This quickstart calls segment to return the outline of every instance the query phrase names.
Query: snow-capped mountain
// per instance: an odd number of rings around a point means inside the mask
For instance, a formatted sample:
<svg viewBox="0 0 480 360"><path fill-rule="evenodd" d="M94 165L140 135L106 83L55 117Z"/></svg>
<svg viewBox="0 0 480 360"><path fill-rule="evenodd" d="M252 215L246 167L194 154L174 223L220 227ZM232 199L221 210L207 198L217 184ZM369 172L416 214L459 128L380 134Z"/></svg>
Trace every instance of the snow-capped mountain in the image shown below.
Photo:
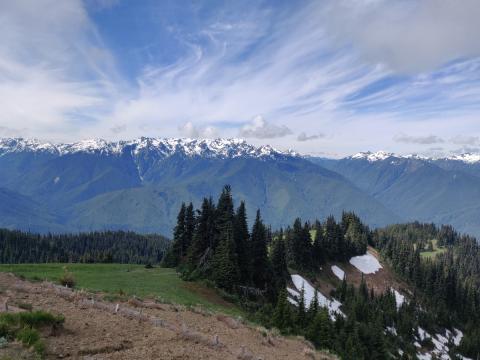
<svg viewBox="0 0 480 360"><path fill-rule="evenodd" d="M49 142L42 142L36 139L6 138L0 140L0 156L5 154L19 152L31 152L48 153L60 156L81 153L111 155L120 155L128 152L134 155L139 155L146 152L153 153L164 158L176 154L180 154L191 157L198 156L208 158L235 158L240 157L263 158L274 158L298 156L294 151L281 151L267 145L257 147L249 144L244 139L214 139L154 138L144 137L129 141L108 142L102 139L83 140L79 142L54 144Z"/></svg>
<svg viewBox="0 0 480 360"><path fill-rule="evenodd" d="M216 196L225 184L230 184L236 193L246 201L253 212L259 207L265 220L274 227L284 226L297 216L307 219L313 216L323 218L331 214L340 215L344 209L354 210L368 220L370 225L380 225L399 220L394 214L339 175L314 164L292 151L279 151L270 146L254 146L240 139L221 139L209 140L141 138L129 141L88 140L69 144L56 144L27 139L0 139L0 191L4 190L0 204L0 225L40 231L72 231L102 229L121 229L170 234L181 201L192 201L197 205L203 196ZM15 215L12 211L15 207L22 211ZM39 219L37 214L48 214ZM254 212L248 218L256 217ZM15 206L21 201L22 207Z"/></svg>
<svg viewBox="0 0 480 360"><path fill-rule="evenodd" d="M462 162L468 164L473 164L480 163L480 154L465 153L456 155L452 155L447 157L428 157L416 154L412 154L402 155L389 152L381 151L374 152L369 151L365 152L360 152L344 159L359 160L366 160L370 162L382 161L390 159L412 159L428 161L455 161Z"/></svg>
<svg viewBox="0 0 480 360"><path fill-rule="evenodd" d="M459 230L480 237L480 225L477 220L480 215L480 154L468 154L456 155L440 158L433 158L417 155L401 155L383 151L377 152L362 152L339 160L312 159L315 163L343 176L375 198L388 208L403 218L408 220L452 224Z"/></svg>

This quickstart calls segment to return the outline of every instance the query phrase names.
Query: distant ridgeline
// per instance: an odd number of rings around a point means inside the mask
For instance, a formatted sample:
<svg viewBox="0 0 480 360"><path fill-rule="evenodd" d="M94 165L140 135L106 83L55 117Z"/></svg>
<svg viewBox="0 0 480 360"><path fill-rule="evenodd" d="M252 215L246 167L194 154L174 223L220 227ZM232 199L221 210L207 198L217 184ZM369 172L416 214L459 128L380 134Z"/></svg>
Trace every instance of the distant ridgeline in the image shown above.
<svg viewBox="0 0 480 360"><path fill-rule="evenodd" d="M160 235L142 235L131 232L115 231L98 232L58 235L41 235L23 232L0 229L0 263L33 263L64 262L97 263L160 263L168 244L169 240Z"/></svg>
<svg viewBox="0 0 480 360"><path fill-rule="evenodd" d="M274 231L265 225L258 210L251 232L247 226L245 205L242 201L235 210L230 187L226 186L215 204L211 198L205 198L200 209L195 211L192 204L181 206L171 245L164 258L164 265L177 268L185 280L204 279L213 283L251 312L267 327L276 326L282 333L303 335L318 347L332 350L344 359L357 359L416 358L418 349L431 352L436 346L429 337L418 342L418 333L425 329L434 334L443 329L461 329L464 333L461 343L448 345L453 359L458 353L476 359L480 354L480 249L474 238L458 234L449 226L415 223L391 226L372 231L353 213L344 212L339 222L329 216L324 222L304 223L298 218L291 227ZM344 280L330 295L341 302L340 313L333 314L319 305L317 297L308 306L303 290L294 302L286 290L291 281L290 274L302 274L314 283L323 266L335 261L348 261L353 256L366 254L368 244L377 249L384 260L412 289L411 297L401 305L397 304L393 290L380 295L368 288L363 278L359 287L355 288Z"/></svg>

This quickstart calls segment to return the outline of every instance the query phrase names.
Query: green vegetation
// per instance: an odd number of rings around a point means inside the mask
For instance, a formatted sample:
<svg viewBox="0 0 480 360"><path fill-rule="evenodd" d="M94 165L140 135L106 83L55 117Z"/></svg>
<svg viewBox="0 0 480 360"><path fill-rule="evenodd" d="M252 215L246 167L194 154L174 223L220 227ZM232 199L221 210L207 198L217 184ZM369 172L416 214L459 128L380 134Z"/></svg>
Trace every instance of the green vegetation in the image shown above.
<svg viewBox="0 0 480 360"><path fill-rule="evenodd" d="M39 330L49 326L53 329L58 329L63 325L65 318L61 315L57 316L47 312L41 311L36 311L34 312L6 313L0 314L0 337L9 340L16 340L28 347L33 347L34 351L41 357L43 357L45 346L40 336Z"/></svg>
<svg viewBox="0 0 480 360"><path fill-rule="evenodd" d="M133 232L113 231L55 235L50 234L46 235L34 234L25 232L0 229L0 263L21 263L118 263L155 264L161 262L165 249L170 241L161 235L141 235Z"/></svg>
<svg viewBox="0 0 480 360"><path fill-rule="evenodd" d="M143 297L153 296L163 302L174 303L187 306L201 305L210 310L223 312L235 316L245 314L238 308L229 304L216 294L214 290L200 284L185 282L180 279L175 270L156 267L147 270L144 265L114 264L17 264L9 265L1 264L0 268L1 272L11 272L30 280L46 279L57 283L64 274L64 267L75 277L76 287L116 295L125 295Z"/></svg>
<svg viewBox="0 0 480 360"><path fill-rule="evenodd" d="M439 240L435 239L430 240L427 245L424 249L426 250L420 252L420 256L423 258L431 258L439 254L441 254L447 251L447 247L441 247L438 245L438 241Z"/></svg>

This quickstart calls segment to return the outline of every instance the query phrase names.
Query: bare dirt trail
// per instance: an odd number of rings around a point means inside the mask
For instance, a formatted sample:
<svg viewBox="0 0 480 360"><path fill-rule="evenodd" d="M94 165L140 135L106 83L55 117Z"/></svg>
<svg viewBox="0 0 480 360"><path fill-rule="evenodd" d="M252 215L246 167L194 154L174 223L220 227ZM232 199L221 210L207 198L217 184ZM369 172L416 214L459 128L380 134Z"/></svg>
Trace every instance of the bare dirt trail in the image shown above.
<svg viewBox="0 0 480 360"><path fill-rule="evenodd" d="M10 312L15 304L24 303L31 304L34 310L43 310L65 315L64 329L54 336L45 333L46 359L117 359L122 360L147 359L221 359L332 359L333 357L312 350L308 343L298 338L284 338L243 324L231 318L198 310L189 310L173 305L147 303L136 300L118 304L101 301L92 294L71 291L46 283L32 283L21 280L10 274L0 273L0 286L2 290L2 303L7 301Z"/></svg>

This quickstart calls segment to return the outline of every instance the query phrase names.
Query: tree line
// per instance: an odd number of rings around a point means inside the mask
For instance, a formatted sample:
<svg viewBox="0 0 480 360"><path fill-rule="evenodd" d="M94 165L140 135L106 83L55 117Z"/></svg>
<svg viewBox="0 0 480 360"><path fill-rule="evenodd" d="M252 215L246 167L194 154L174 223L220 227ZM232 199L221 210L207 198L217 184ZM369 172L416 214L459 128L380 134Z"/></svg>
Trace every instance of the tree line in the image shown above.
<svg viewBox="0 0 480 360"><path fill-rule="evenodd" d="M0 263L51 263L55 262L70 263L133 263L137 264L160 263L169 243L168 239L160 235L142 235L131 232L117 231L110 231L60 235L54 234L42 235L4 229L0 229Z"/></svg>

